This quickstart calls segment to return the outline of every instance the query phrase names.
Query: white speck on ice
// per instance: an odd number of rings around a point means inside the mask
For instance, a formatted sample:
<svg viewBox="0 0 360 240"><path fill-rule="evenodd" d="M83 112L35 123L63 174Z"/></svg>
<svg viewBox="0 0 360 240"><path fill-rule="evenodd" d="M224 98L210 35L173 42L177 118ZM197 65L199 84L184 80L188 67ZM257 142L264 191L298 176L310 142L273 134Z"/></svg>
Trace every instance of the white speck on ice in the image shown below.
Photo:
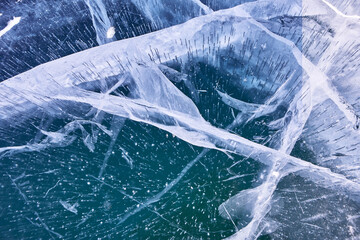
<svg viewBox="0 0 360 240"><path fill-rule="evenodd" d="M21 18L22 17L14 17L13 19L9 21L7 26L3 29L0 32L0 37L1 37L7 32L10 30L16 25L20 22Z"/></svg>
<svg viewBox="0 0 360 240"><path fill-rule="evenodd" d="M108 38L112 38L115 34L115 28L114 27L110 27L107 31L107 35L106 33L107 37Z"/></svg>

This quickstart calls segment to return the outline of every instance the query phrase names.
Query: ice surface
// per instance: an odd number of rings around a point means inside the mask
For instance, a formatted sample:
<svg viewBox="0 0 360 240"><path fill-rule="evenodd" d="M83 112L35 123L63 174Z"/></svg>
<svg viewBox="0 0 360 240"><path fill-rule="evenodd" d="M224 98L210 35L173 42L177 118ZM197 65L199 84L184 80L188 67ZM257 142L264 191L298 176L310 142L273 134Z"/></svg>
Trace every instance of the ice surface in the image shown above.
<svg viewBox="0 0 360 240"><path fill-rule="evenodd" d="M2 70L10 78L0 83L0 100L1 222L0 233L3 238L101 239L112 238L135 239L263 239L323 238L356 239L359 235L360 174L359 155L359 56L359 17L352 11L357 2L268 0L248 1L117 1L85 0L66 5L77 6L81 10L77 16L71 12L56 13L49 21L49 36L62 26L67 26L65 16L79 24L79 34L65 36L70 45L82 40L86 44L80 49L70 47L71 51L57 52L45 47L36 49L38 60L26 68L13 68L14 61L27 66L26 60L15 54L17 48L7 43L20 44L34 48L27 40L40 33L44 26L20 26L28 19L29 5L9 3L1 12L18 16L17 11L24 10L19 24L2 36L1 43L13 50L4 51L7 61L1 61ZM43 2L36 2L40 9L46 8ZM22 30L27 41L18 38ZM56 41L59 49L66 40ZM44 42L51 43L50 38L45 35ZM121 6L112 11L110 6ZM129 29L135 32L125 36ZM49 52L57 55L49 58Z"/></svg>
<svg viewBox="0 0 360 240"><path fill-rule="evenodd" d="M51 1L46 0L32 1L18 1L6 0L0 2L0 10L3 15L0 19L1 38L0 43L1 56L12 59L12 61L2 61L0 69L0 81L4 80L46 62L105 43L111 42L113 40L133 37L184 22L194 17L211 12L212 11L198 0L181 0L177 1L169 0L158 1L136 0L126 0L122 1L112 0L105 1L101 0ZM20 24L13 28L11 34L3 35L7 23L15 17L21 17L23 22L31 22L31 24Z"/></svg>

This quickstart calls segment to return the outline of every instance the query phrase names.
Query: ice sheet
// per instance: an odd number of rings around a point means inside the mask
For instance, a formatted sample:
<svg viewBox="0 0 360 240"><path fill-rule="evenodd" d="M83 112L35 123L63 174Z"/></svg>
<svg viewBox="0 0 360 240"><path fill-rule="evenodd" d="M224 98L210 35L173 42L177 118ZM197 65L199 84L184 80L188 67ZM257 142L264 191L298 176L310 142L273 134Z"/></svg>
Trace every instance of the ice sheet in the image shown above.
<svg viewBox="0 0 360 240"><path fill-rule="evenodd" d="M337 33L342 26L353 26L346 37L354 38L359 23L343 14L331 3L319 0L313 3L327 8L321 9L319 19L325 19L336 16L329 24L335 33L328 39L329 45L323 52L306 51L288 34L274 26L279 17L297 18L306 13L301 2L261 0L214 12L201 1L189 1L186 6L195 10L191 17L201 15L182 24L134 38L114 42L117 32L112 30L113 24L102 1L87 2L99 46L43 64L0 83L0 134L1 138L0 157L4 166L2 184L16 189L19 198L10 193L8 197L24 203L26 212L19 215L29 223L43 230L52 238L73 238L76 231L85 239L97 221L102 222L96 237L139 236L135 229L137 218L149 219L146 225L152 227L153 217L146 217L148 213L172 228L180 236L218 236L239 239L255 239L265 234L284 239L297 229L313 228L317 231L307 231L304 236L320 237L321 229L334 226L332 221L325 220L324 227L316 222L336 215L336 223L349 230L340 237L357 237L356 216L360 199L359 165L357 161L359 154L359 111L355 103L360 97L351 88L356 89L356 67L348 67L342 76L339 68L356 60L356 52L343 63L325 60L344 50L335 41L346 41ZM234 190L215 200L205 200L215 209L201 221L199 215L193 215L194 222L177 220L172 214L183 207L169 209L167 204L171 201L175 205L191 200L187 207L197 208L196 201L187 195L213 182L201 183L199 166L207 175L212 164L224 192L234 182L238 183ZM132 1L151 22L161 21L155 13L174 3ZM212 223L216 217L222 218L232 230L218 235L210 229L202 230L202 224ZM36 167L27 169L24 160L28 155L30 164L58 164L61 169L35 173ZM38 194L31 183L35 175L55 175ZM54 229L47 225L64 214L74 221ZM163 22L164 27L180 21L177 9L172 17ZM237 165L243 168L246 161L255 173L235 171ZM172 158L182 157L182 148L192 153L175 164ZM49 215L45 211L44 199L51 199ZM89 202L97 204L96 198L101 198L102 206L95 210ZM298 34L311 39L313 33L308 29ZM324 209L310 213L318 201ZM299 219L290 227L285 223L287 219ZM355 38L348 48L350 52L357 44ZM248 182L241 180L253 175L256 180ZM123 204L110 210L120 198ZM329 33L319 36L322 43ZM198 228L194 230L186 224L195 224ZM224 157L210 157L214 152ZM200 202L208 197L201 193ZM88 165L97 166L92 169L84 169ZM231 163L227 167L222 166L227 160ZM289 207L290 203L297 206L295 210ZM19 216L13 212L5 216Z"/></svg>

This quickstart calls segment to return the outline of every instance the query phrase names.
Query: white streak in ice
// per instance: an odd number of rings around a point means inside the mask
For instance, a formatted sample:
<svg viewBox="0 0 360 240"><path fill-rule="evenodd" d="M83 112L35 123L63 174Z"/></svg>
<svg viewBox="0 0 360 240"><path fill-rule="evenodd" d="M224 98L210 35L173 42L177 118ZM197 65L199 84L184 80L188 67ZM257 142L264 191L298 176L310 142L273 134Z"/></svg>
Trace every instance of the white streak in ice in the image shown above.
<svg viewBox="0 0 360 240"><path fill-rule="evenodd" d="M321 0L334 11L335 11L335 13L345 18L349 18L360 19L360 16L358 15L347 15L343 13L339 10L333 5L327 1L325 0Z"/></svg>
<svg viewBox="0 0 360 240"><path fill-rule="evenodd" d="M20 22L21 18L22 17L14 17L13 19L9 21L7 26L3 29L0 32L0 37L1 37L10 30L16 25ZM0 17L2 15L1 13Z"/></svg>
<svg viewBox="0 0 360 240"><path fill-rule="evenodd" d="M200 7L205 13L205 14L209 14L213 12L213 10L204 4L199 0L191 0Z"/></svg>
<svg viewBox="0 0 360 240"><path fill-rule="evenodd" d="M100 0L85 0L85 2L89 8L92 19L93 25L95 29L96 33L96 38L99 45L102 45L110 42L114 39L111 38L115 35L115 30L111 25L111 23L106 11L106 9L104 3Z"/></svg>

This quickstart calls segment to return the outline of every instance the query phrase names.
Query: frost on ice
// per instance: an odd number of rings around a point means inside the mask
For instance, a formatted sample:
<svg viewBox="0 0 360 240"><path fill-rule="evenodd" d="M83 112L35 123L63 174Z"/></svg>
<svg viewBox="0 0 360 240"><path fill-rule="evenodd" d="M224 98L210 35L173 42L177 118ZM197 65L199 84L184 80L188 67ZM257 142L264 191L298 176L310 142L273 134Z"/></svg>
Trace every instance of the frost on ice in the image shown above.
<svg viewBox="0 0 360 240"><path fill-rule="evenodd" d="M0 84L0 96L1 236L7 239L19 238L84 239L295 239L356 239L360 237L360 154L359 23L356 1L317 0L199 1L117 1L83 0L65 4L50 17L32 16L28 2L2 4L0 23L7 23L10 15L21 16L23 23L2 36L0 43L3 56L0 71L4 80ZM39 1L33 4L47 16L47 10L57 5ZM41 22L49 22L46 33Z"/></svg>

